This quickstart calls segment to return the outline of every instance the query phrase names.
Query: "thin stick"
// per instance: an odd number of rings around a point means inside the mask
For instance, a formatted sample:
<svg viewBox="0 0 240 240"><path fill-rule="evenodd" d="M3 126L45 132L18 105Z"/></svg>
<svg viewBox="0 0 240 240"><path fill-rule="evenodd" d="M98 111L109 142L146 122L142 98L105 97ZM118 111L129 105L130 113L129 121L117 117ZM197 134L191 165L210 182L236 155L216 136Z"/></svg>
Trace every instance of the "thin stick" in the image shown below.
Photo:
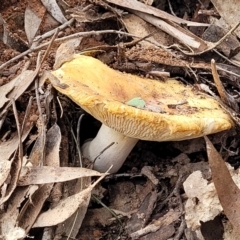
<svg viewBox="0 0 240 240"><path fill-rule="evenodd" d="M61 42L72 39L82 37L86 37L94 35L99 35L109 33L117 34L121 34L129 37L142 38L133 34L130 34L122 31L112 30L101 30L99 31L81 32L77 33L64 37L55 39L54 42ZM31 53L42 49L43 48L44 48L50 44L50 41L47 42L36 47L28 50L18 55L6 62L1 65L0 66L0 71L4 69L4 68L8 66L12 63L21 58ZM163 47L162 45L158 45L156 46ZM147 40L146 40L144 41L149 41Z"/></svg>
<svg viewBox="0 0 240 240"><path fill-rule="evenodd" d="M52 34L53 36L58 29L58 31L62 30L73 23L75 19L73 18L71 18L71 19L54 29L40 36L36 36L33 41L31 48L35 48L39 42L47 38L52 36Z"/></svg>
<svg viewBox="0 0 240 240"><path fill-rule="evenodd" d="M63 115L63 109L60 101L58 96L57 95L57 100L61 111L60 116L61 119Z"/></svg>
<svg viewBox="0 0 240 240"><path fill-rule="evenodd" d="M231 34L237 29L240 24L240 22L238 22L233 28L229 30L230 31L226 33L220 40L215 43L210 43L208 42L209 47L206 49L200 52L194 53L196 52L188 52L184 51L179 47L178 47L175 45L174 45L177 49L183 53L188 56L195 56L200 55L214 49L218 46Z"/></svg>

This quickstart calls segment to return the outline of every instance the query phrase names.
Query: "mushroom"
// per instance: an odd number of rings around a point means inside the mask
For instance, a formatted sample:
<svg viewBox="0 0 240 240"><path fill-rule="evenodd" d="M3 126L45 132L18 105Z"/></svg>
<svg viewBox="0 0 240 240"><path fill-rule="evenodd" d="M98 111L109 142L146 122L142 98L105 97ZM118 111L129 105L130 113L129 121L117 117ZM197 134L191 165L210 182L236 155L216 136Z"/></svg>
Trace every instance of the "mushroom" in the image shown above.
<svg viewBox="0 0 240 240"><path fill-rule="evenodd" d="M56 89L70 98L83 109L97 119L103 123L96 137L82 146L82 156L94 162L94 169L104 173L112 165L110 172L114 173L118 171L133 148L140 138L142 140L161 141L176 141L194 138L221 131L231 128L233 126L233 122L228 114L220 107L218 102L209 96L202 94L191 86L187 86L178 81L171 79L162 81L143 78L133 75L120 72L112 69L98 60L92 57L81 55L74 55L73 60L66 62L58 69L52 72L50 79L53 85Z"/></svg>

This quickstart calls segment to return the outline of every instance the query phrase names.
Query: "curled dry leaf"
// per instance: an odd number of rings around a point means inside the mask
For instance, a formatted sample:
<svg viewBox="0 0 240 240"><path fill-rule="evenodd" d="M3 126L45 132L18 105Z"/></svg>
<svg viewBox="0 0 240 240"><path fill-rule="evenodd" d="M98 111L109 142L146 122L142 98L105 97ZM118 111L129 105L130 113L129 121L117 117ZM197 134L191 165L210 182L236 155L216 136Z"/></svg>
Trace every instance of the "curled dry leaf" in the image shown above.
<svg viewBox="0 0 240 240"><path fill-rule="evenodd" d="M82 168L66 167L41 166L43 167L23 167L20 176L18 183L18 186L24 186L32 184L40 184L51 183L62 182L71 180L84 177L98 176L102 176L102 174L96 171L89 169Z"/></svg>
<svg viewBox="0 0 240 240"><path fill-rule="evenodd" d="M212 174L212 178L221 204L223 208L224 212L233 226L235 230L237 230L240 234L240 213L239 209L240 201L240 191L238 187L233 180L224 161L211 142L206 136L205 139L206 142L208 159Z"/></svg>

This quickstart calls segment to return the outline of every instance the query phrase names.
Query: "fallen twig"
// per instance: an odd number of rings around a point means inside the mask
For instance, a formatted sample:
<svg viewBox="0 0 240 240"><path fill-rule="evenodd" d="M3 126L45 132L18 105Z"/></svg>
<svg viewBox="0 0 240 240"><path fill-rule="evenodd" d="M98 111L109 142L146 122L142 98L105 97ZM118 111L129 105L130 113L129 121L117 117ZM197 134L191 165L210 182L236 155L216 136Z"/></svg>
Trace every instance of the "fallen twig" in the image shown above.
<svg viewBox="0 0 240 240"><path fill-rule="evenodd" d="M112 30L101 30L99 31L80 32L70 35L61 38L57 38L54 40L54 44L55 42L60 43L64 41L76 38L83 37L88 37L94 35L99 35L109 33L118 34L130 37L141 38L139 39L143 38L132 34L130 34L122 31ZM6 67L10 65L10 64L31 53L42 49L48 46L50 46L49 45L51 41L49 41L36 47L28 50L14 57L8 61L0 65L0 71L4 69ZM146 39L145 41L147 41Z"/></svg>

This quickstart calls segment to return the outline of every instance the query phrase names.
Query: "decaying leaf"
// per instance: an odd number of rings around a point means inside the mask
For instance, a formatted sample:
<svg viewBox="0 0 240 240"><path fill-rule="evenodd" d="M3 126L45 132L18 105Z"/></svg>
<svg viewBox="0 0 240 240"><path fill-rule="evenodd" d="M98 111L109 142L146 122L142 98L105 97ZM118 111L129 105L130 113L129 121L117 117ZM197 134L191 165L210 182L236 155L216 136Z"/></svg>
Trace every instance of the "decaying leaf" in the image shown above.
<svg viewBox="0 0 240 240"><path fill-rule="evenodd" d="M106 176L106 174L102 174L102 175L96 182L92 184L82 191L78 193L60 201L55 207L39 215L33 227L35 228L38 227L43 227L56 225L64 221L68 218L73 214L74 214L81 204L88 199L90 194L91 194L92 189ZM57 218L55 217L58 216Z"/></svg>
<svg viewBox="0 0 240 240"><path fill-rule="evenodd" d="M186 194L188 198L185 205L185 217L187 225L190 228L194 231L199 229L201 225L200 221L205 222L213 219L222 212L222 207L217 196L215 188L213 183L208 183L208 181L203 178L201 171L195 171L187 178L183 184L184 189Z"/></svg>
<svg viewBox="0 0 240 240"><path fill-rule="evenodd" d="M19 186L24 186L34 184L40 184L51 183L62 182L71 180L84 177L98 176L102 176L102 174L96 171L89 169L83 168L65 167L61 167L45 166L39 167L35 166L37 167L23 167L22 170L18 183Z"/></svg>
<svg viewBox="0 0 240 240"><path fill-rule="evenodd" d="M240 201L240 191L238 187L233 180L226 166L226 165L221 156L217 151L209 139L206 136L205 138L207 149L207 153L212 174L212 178L219 198L221 204L223 208L224 212L233 226L235 230L237 230L240 234L240 213L239 209Z"/></svg>

